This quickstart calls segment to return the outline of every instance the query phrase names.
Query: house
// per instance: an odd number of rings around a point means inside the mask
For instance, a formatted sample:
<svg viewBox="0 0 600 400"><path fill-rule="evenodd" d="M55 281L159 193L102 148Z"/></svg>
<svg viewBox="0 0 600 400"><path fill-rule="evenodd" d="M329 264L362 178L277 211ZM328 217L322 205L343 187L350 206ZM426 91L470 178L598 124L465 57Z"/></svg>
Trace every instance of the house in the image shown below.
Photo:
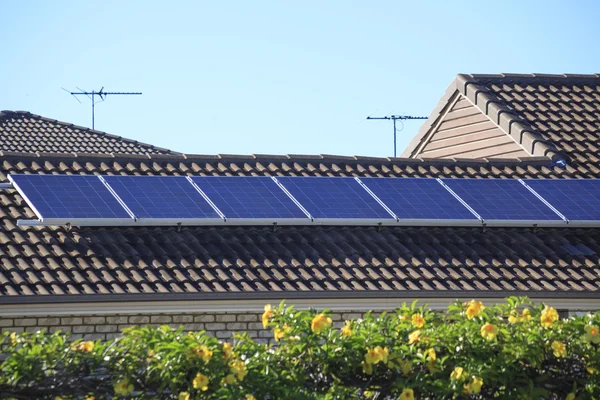
<svg viewBox="0 0 600 400"><path fill-rule="evenodd" d="M45 329L66 331L89 338L112 338L126 326L145 323L182 325L189 330L205 330L225 339L233 329L267 341L273 334L261 330L260 315L265 303L278 303L283 299L299 307L331 308L335 321L357 317L367 310L388 310L415 299L439 309L455 299L478 299L490 303L511 295L527 296L567 311L600 309L600 228L540 228L313 226L277 226L107 227L17 227L16 219L32 219L36 216L14 189L1 189L0 194L0 329L14 331ZM184 154L20 111L0 112L0 182L7 182L7 174L196 175L520 178L580 179L600 177L600 75L458 75L404 154L404 158L347 157L324 155L204 155Z"/></svg>

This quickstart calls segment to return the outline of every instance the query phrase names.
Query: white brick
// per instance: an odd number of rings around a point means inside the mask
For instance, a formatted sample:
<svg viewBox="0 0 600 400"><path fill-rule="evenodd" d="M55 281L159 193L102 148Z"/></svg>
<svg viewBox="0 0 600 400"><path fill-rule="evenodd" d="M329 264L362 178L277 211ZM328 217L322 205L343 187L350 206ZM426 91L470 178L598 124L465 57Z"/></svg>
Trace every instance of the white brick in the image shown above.
<svg viewBox="0 0 600 400"><path fill-rule="evenodd" d="M101 333L110 333L117 332L117 325L98 325L100 326L96 326L96 332Z"/></svg>
<svg viewBox="0 0 600 400"><path fill-rule="evenodd" d="M227 327L226 326L224 323L207 323L206 325L205 323L205 329L208 331L212 331L223 330Z"/></svg>
<svg viewBox="0 0 600 400"><path fill-rule="evenodd" d="M148 316L144 316L138 315L136 316L130 316L128 322L132 324L146 324L150 322L150 317Z"/></svg>
<svg viewBox="0 0 600 400"><path fill-rule="evenodd" d="M64 317L66 318L61 318L61 325L82 325L83 323L83 319L80 317Z"/></svg>
<svg viewBox="0 0 600 400"><path fill-rule="evenodd" d="M237 316L237 321L240 322L254 322L259 321L259 316L255 314L241 314Z"/></svg>
<svg viewBox="0 0 600 400"><path fill-rule="evenodd" d="M236 316L231 314L220 314L216 316L216 321L219 322L235 322L236 320Z"/></svg>
<svg viewBox="0 0 600 400"><path fill-rule="evenodd" d="M151 319L151 323L155 323L162 324L171 323L172 321L172 317L169 315L160 315L156 316L152 316Z"/></svg>
<svg viewBox="0 0 600 400"><path fill-rule="evenodd" d="M7 327L15 325L13 319L7 318L3 318L1 319L0 320L0 327Z"/></svg>
<svg viewBox="0 0 600 400"><path fill-rule="evenodd" d="M106 323L111 324L127 324L128 322L128 316L107 316L106 319Z"/></svg>
<svg viewBox="0 0 600 400"><path fill-rule="evenodd" d="M87 325L95 325L102 324L106 323L106 318L104 317L99 316L95 316L93 317L85 317L84 319L84 323Z"/></svg>
<svg viewBox="0 0 600 400"><path fill-rule="evenodd" d="M194 317L194 322L214 322L215 320L215 316L213 315L199 315Z"/></svg>
<svg viewBox="0 0 600 400"><path fill-rule="evenodd" d="M34 326L38 323L37 322L35 318L18 318L13 322L15 322L15 326Z"/></svg>

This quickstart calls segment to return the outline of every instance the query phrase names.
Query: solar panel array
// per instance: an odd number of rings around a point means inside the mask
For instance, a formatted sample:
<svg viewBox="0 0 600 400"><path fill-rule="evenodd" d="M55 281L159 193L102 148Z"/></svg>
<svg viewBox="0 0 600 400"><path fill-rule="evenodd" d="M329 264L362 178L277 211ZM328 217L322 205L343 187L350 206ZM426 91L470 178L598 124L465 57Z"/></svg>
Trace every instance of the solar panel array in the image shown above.
<svg viewBox="0 0 600 400"><path fill-rule="evenodd" d="M312 224L335 225L406 225L473 226L485 224L492 226L574 226L600 225L600 180L478 179L303 177L207 177L30 175L9 175L9 180L33 210L39 220L17 222L21 225L169 225L270 224L307 225Z"/></svg>

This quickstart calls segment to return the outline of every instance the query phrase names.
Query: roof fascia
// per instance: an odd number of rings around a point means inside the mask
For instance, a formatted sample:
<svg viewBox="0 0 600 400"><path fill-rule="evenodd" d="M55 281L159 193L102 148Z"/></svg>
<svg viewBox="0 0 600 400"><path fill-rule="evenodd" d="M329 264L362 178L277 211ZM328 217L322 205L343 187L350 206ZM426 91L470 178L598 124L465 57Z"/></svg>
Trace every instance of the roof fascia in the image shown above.
<svg viewBox="0 0 600 400"><path fill-rule="evenodd" d="M455 79L448 87L439 102L423 125L420 128L418 132L401 155L401 157L408 158L413 158L417 157L421 150L428 142L445 115L450 110L457 100L459 96Z"/></svg>
<svg viewBox="0 0 600 400"><path fill-rule="evenodd" d="M9 317L20 316L83 315L136 314L186 313L220 312L257 313L263 311L265 303L282 301L281 293L276 296L268 296L241 301L232 299L226 300L193 300L175 301L171 300L151 301L116 301L104 302L76 301L67 303L33 302L26 304L8 304L4 302L0 306L0 316ZM449 292L426 293L418 292L396 292L393 296L381 297L357 296L356 291L354 295L343 298L321 296L315 298L313 294L301 297L285 296L289 304L293 304L296 309L307 309L311 308L328 309L335 311L370 311L391 310L418 299L420 304L435 310L443 310L456 300L467 301L475 298L489 305L504 302L507 293L461 292L463 293ZM593 293L578 293L566 295L548 292L529 293L529 298L535 302L543 302L556 308L572 310L600 310L600 295Z"/></svg>

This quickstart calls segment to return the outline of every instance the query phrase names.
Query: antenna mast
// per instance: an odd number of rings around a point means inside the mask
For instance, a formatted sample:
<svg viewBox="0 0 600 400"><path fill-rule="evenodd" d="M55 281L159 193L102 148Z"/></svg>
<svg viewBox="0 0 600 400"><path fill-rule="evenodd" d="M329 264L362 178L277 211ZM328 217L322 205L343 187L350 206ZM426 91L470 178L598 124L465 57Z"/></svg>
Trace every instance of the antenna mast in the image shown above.
<svg viewBox="0 0 600 400"><path fill-rule="evenodd" d="M394 143L394 157L398 156L397 155L396 148L396 137L397 131L396 124L396 120L420 120L427 119L427 117L414 116L402 115L390 115L392 116L378 117L370 117L370 116L365 119L370 120L393 120Z"/></svg>
<svg viewBox="0 0 600 400"><path fill-rule="evenodd" d="M82 95L86 95L91 100L92 110L92 129L95 129L95 105L96 103L95 96L99 96L101 100L98 103L105 101L107 95L142 95L142 92L105 92L103 87L98 91L85 91L77 87L79 90L79 92L75 92L69 91L63 88L66 91L72 95L81 103L77 97L77 96Z"/></svg>

